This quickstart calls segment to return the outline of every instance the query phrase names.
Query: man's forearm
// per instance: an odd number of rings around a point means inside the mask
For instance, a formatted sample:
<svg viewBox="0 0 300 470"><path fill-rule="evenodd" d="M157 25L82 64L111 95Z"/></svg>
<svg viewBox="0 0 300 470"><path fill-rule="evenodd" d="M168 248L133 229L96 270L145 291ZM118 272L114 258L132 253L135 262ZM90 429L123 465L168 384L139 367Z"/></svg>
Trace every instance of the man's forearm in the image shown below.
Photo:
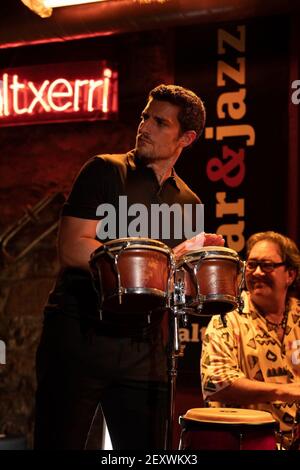
<svg viewBox="0 0 300 470"><path fill-rule="evenodd" d="M88 238L83 237L73 242L72 246L65 247L65 249L61 248L60 251L60 262L62 266L78 267L89 271L89 262L91 254L98 248L102 245L99 241Z"/></svg>
<svg viewBox="0 0 300 470"><path fill-rule="evenodd" d="M300 399L300 383L283 384L269 383L253 380L242 377L233 382L231 385L209 396L209 401L219 401L225 403L231 403L235 402L241 404L250 404L272 402L276 401L289 402Z"/></svg>

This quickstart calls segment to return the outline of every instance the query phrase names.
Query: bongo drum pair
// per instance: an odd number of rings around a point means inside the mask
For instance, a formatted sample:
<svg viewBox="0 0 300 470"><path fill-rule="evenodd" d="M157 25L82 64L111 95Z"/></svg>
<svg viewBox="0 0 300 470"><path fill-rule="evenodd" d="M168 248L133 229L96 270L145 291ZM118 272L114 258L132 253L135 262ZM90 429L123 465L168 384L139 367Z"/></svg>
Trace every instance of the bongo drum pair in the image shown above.
<svg viewBox="0 0 300 470"><path fill-rule="evenodd" d="M107 242L97 249L92 255L90 265L96 291L98 293L101 309L118 313L126 312L137 313L175 306L191 314L209 317L214 314L222 314L241 306L240 294L243 277L243 263L235 251L227 248L219 247L206 247L192 251L179 258L176 262L172 250L160 241L143 238L124 238Z"/></svg>
<svg viewBox="0 0 300 470"><path fill-rule="evenodd" d="M278 428L278 424L269 412L248 409L226 408L195 408L187 411L185 415L180 417L181 433L179 449L184 450L276 450L277 446L276 441L276 431Z"/></svg>

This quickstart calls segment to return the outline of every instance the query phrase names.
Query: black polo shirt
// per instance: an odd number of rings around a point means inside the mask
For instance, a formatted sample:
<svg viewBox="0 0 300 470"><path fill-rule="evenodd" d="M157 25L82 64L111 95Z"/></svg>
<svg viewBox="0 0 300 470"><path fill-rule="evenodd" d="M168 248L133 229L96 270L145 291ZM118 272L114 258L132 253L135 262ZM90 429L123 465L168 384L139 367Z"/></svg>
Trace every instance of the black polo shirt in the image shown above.
<svg viewBox="0 0 300 470"><path fill-rule="evenodd" d="M160 228L156 237L151 237L152 215L151 206L165 204L169 206L176 204L180 206L183 213L184 205L194 206L201 201L176 174L173 169L172 175L160 186L153 170L137 159L133 151L123 155L105 155L97 156L88 161L79 174L76 180L69 197L63 208L63 215L95 220L100 219L97 215L97 210L100 205L109 204L114 208L116 226L113 232L107 227L108 237L101 236L102 242L112 239L130 236L130 234L124 232L124 227L119 227L120 211L124 211L121 215L127 222L128 227L133 221L136 215L125 215L124 210L137 204L143 204L148 217L147 223L144 228L146 232L136 234L146 238L157 238L172 248L185 240L184 227L178 232L183 234L180 238L171 223L169 235ZM194 220L189 223L195 224L195 213L191 212L191 216ZM124 198L120 206L120 196ZM161 224L166 221L160 220Z"/></svg>
<svg viewBox="0 0 300 470"><path fill-rule="evenodd" d="M154 171L136 157L134 150L126 154L116 155L101 155L91 158L82 168L75 181L69 196L62 210L62 215L94 220L101 219L97 214L98 207L104 204L109 204L114 208L116 217L116 238L119 238L119 208L120 196L127 196L126 201L128 208L134 204L142 204L148 209L148 227L151 228L151 205L164 203L168 205L179 204L182 209L186 203L194 207L200 203L199 199L173 170L171 176L165 180L160 187ZM75 313L79 313L87 310L94 315L96 299L89 272L80 269L66 268L60 274L54 291L50 297L49 305L57 305L64 311ZM171 229L169 238L164 238L162 233L156 238L172 248L185 240L184 230L180 239L174 237L174 233ZM140 236L151 238L151 231L144 233ZM133 220L135 216L127 216L128 225ZM108 241L102 238L102 242Z"/></svg>

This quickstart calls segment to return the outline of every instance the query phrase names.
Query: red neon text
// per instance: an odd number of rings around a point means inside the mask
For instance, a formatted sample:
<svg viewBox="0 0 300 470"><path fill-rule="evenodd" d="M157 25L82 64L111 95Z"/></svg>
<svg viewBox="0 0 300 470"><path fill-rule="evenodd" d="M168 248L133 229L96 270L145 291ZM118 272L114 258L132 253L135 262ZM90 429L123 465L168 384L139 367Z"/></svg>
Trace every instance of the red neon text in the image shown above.
<svg viewBox="0 0 300 470"><path fill-rule="evenodd" d="M88 61L84 62L50 64L4 70L0 75L0 126L4 126L24 124L39 124L47 122L73 121L103 119L110 119L116 116L118 109L118 73L104 61Z"/></svg>

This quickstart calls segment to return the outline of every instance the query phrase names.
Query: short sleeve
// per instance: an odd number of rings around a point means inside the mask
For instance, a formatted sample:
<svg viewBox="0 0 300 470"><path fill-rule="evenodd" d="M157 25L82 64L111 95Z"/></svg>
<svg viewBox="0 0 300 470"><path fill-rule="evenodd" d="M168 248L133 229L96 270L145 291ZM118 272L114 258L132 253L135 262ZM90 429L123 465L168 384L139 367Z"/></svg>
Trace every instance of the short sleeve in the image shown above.
<svg viewBox="0 0 300 470"><path fill-rule="evenodd" d="M220 316L213 316L206 330L205 335L203 340L201 362L201 377L203 398L208 400L209 396L230 385L236 380L241 377L245 377L245 374L239 369L238 350L235 335L231 323L227 320L227 326L224 326Z"/></svg>
<svg viewBox="0 0 300 470"><path fill-rule="evenodd" d="M85 219L98 220L99 218L96 214L97 208L100 204L104 203L107 196L106 193L106 187L109 176L108 174L109 170L108 165L101 157L96 156L87 161L87 162L81 169L75 180L70 193L63 207L62 214L64 216L71 216Z"/></svg>

